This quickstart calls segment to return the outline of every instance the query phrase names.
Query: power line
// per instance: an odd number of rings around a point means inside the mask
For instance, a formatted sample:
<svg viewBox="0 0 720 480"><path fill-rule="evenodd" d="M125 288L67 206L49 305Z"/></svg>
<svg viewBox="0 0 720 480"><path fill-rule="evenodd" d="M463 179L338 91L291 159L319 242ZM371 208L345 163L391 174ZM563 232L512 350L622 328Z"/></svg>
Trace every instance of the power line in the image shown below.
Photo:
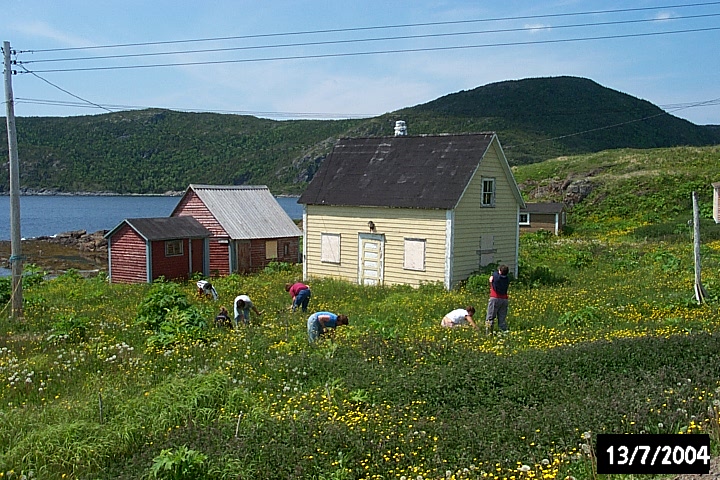
<svg viewBox="0 0 720 480"><path fill-rule="evenodd" d="M497 47L567 43L571 42L634 38L687 33L695 33L720 30L720 27L701 28L642 33L622 34L562 39L492 43L486 44L449 46L441 47L428 47L357 52L334 53L306 55L294 55L247 59L204 61L135 65L95 67L64 68L56 69L33 70L38 73L116 70L184 66L210 65L274 61L347 57L386 54L411 53Z"/></svg>
<svg viewBox="0 0 720 480"><path fill-rule="evenodd" d="M291 43L218 48L160 52L79 57L42 59L17 62L23 65L54 62L65 62L91 60L101 60L160 56L226 52L231 51L243 51L280 48L335 45L402 40L411 40L502 33L525 32L538 30L538 27L520 27L514 28L445 33L409 35L354 39ZM720 16L720 13L703 14L674 17L666 19L645 19L623 20L602 22L544 26L540 29L547 30L555 30L573 28L581 28L659 22L715 17Z"/></svg>
<svg viewBox="0 0 720 480"><path fill-rule="evenodd" d="M87 108L96 108L125 110L161 109L193 113L206 113L248 115L263 117L306 118L310 117L322 119L329 118L358 119L375 117L380 115L375 113L371 114L348 113L312 112L288 112L266 111L236 110L221 110L199 109L167 107L129 105L107 104L97 106L93 103L49 100L18 97L15 103L39 105L68 107Z"/></svg>
<svg viewBox="0 0 720 480"><path fill-rule="evenodd" d="M720 1L678 4L659 6L603 10L567 13L501 17L452 21L430 22L389 25L343 28L303 31L233 36L179 40L117 44L77 47L70 47L50 49L42 49L22 50L17 53L33 53L115 48L162 45L247 39L332 33L355 32L373 30L435 26L468 24L473 23L519 20L533 20L547 18L558 18L563 17L634 12L678 8L685 8L718 5Z"/></svg>
<svg viewBox="0 0 720 480"><path fill-rule="evenodd" d="M520 144L504 146L507 149L516 148L520 146L533 145L562 139L585 134L619 127L634 123L642 122L654 118L665 115L670 115L670 112L662 111L662 112L644 117L614 124L581 131L573 133ZM671 111L677 111L689 108L700 106L714 105L720 102L720 98L710 100L697 102L676 108Z"/></svg>
<svg viewBox="0 0 720 480"><path fill-rule="evenodd" d="M68 90L64 89L31 71L27 70L24 66L20 66L26 71L24 72L30 74L44 82L61 91L83 102L93 106L107 111L112 113L112 110L106 108L100 105L85 99L68 91Z"/></svg>

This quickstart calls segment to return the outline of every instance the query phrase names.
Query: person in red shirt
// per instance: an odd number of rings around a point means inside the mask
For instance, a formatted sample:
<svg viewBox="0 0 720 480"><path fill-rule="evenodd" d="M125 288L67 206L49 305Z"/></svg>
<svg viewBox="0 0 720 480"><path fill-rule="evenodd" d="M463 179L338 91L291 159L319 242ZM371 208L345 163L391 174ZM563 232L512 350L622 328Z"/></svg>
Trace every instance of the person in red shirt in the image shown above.
<svg viewBox="0 0 720 480"><path fill-rule="evenodd" d="M507 333L508 329L506 321L508 310L508 295L509 279L508 275L509 269L507 265L502 265L489 277L490 289L490 296L488 304L486 319L486 333L490 333L493 328L494 319L497 318L499 328L503 333Z"/></svg>
<svg viewBox="0 0 720 480"><path fill-rule="evenodd" d="M300 282L293 283L295 284L287 283L285 286L285 290L289 293L292 298L291 308L294 313L299 306L303 312L306 312L311 296L310 288L306 285Z"/></svg>

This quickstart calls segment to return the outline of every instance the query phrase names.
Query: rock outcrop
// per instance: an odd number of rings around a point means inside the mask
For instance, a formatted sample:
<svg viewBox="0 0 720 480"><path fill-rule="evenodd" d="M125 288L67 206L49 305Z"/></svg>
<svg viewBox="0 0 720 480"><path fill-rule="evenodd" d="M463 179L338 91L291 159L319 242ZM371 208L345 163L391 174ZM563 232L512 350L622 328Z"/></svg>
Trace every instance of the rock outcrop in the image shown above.
<svg viewBox="0 0 720 480"><path fill-rule="evenodd" d="M35 239L51 243L56 243L62 245L75 247L82 252L93 253L107 257L108 249L107 241L103 236L109 231L105 230L101 230L91 233L84 230L78 230L65 232L52 236L42 236Z"/></svg>

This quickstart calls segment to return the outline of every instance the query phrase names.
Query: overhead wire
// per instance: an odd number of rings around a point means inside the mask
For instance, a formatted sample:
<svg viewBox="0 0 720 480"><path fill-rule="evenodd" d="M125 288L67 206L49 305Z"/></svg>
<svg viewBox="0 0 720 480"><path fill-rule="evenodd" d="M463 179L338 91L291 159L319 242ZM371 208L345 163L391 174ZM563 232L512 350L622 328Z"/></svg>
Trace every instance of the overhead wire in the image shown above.
<svg viewBox="0 0 720 480"><path fill-rule="evenodd" d="M490 18L416 23L358 27L310 30L306 31L287 32L204 38L179 40L129 43L76 47L69 47L49 49L32 49L19 51L23 53L34 53L113 48L162 45L231 40L265 38L273 37L332 33L353 32L373 30L455 25L474 23L519 20L533 20L545 18L558 18L563 17L633 12L679 8L683 8L718 5L720 1L700 2L688 4L679 4L645 7L600 10L581 12L500 17Z"/></svg>
<svg viewBox="0 0 720 480"><path fill-rule="evenodd" d="M403 40L412 40L475 35L505 33L527 32L541 30L555 30L571 28L578 28L625 25L631 24L664 22L682 20L715 17L720 16L720 12L705 14L674 17L666 19L640 19L561 25L552 25L539 27L535 26L473 31L444 33L392 36L354 39L306 42L217 48L159 52L153 52L66 58L53 58L34 60L29 60L18 62L24 65L54 62L63 62L133 58L210 53L296 47L321 46Z"/></svg>
<svg viewBox="0 0 720 480"><path fill-rule="evenodd" d="M408 48L357 52L278 56L274 57L221 60L212 60L185 62L132 65L123 65L92 67L64 68L32 70L38 73L48 73L138 69L181 66L215 65L228 64L311 59L350 57L386 54L409 53L471 49L482 48L565 43L571 42L605 40L627 38L636 38L687 33L695 33L720 30L720 26L712 27L676 30L660 32L653 32L607 35L588 37L530 41L500 42L487 44Z"/></svg>

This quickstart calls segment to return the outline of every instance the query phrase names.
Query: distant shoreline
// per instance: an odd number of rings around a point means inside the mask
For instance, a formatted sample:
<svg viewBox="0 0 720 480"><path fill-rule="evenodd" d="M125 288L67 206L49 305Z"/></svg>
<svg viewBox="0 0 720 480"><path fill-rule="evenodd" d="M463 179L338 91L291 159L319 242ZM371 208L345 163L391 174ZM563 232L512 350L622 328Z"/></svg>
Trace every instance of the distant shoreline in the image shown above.
<svg viewBox="0 0 720 480"><path fill-rule="evenodd" d="M109 196L128 197L132 196L137 197L180 197L186 192L182 191L170 191L163 193L152 193L148 194L130 193L123 194L114 192L67 192L45 191L32 191L28 190L20 192L20 196ZM301 195L293 194L279 194L274 196L277 198L299 198ZM10 192L0 192L0 196L10 196Z"/></svg>
<svg viewBox="0 0 720 480"><path fill-rule="evenodd" d="M179 192L171 191L160 194L144 194L132 193L124 194L113 192L68 192L46 191L33 191L27 190L20 192L20 196L121 196L125 197L129 196L146 197L177 197L182 196L184 192ZM9 196L10 192L1 192L0 196Z"/></svg>

